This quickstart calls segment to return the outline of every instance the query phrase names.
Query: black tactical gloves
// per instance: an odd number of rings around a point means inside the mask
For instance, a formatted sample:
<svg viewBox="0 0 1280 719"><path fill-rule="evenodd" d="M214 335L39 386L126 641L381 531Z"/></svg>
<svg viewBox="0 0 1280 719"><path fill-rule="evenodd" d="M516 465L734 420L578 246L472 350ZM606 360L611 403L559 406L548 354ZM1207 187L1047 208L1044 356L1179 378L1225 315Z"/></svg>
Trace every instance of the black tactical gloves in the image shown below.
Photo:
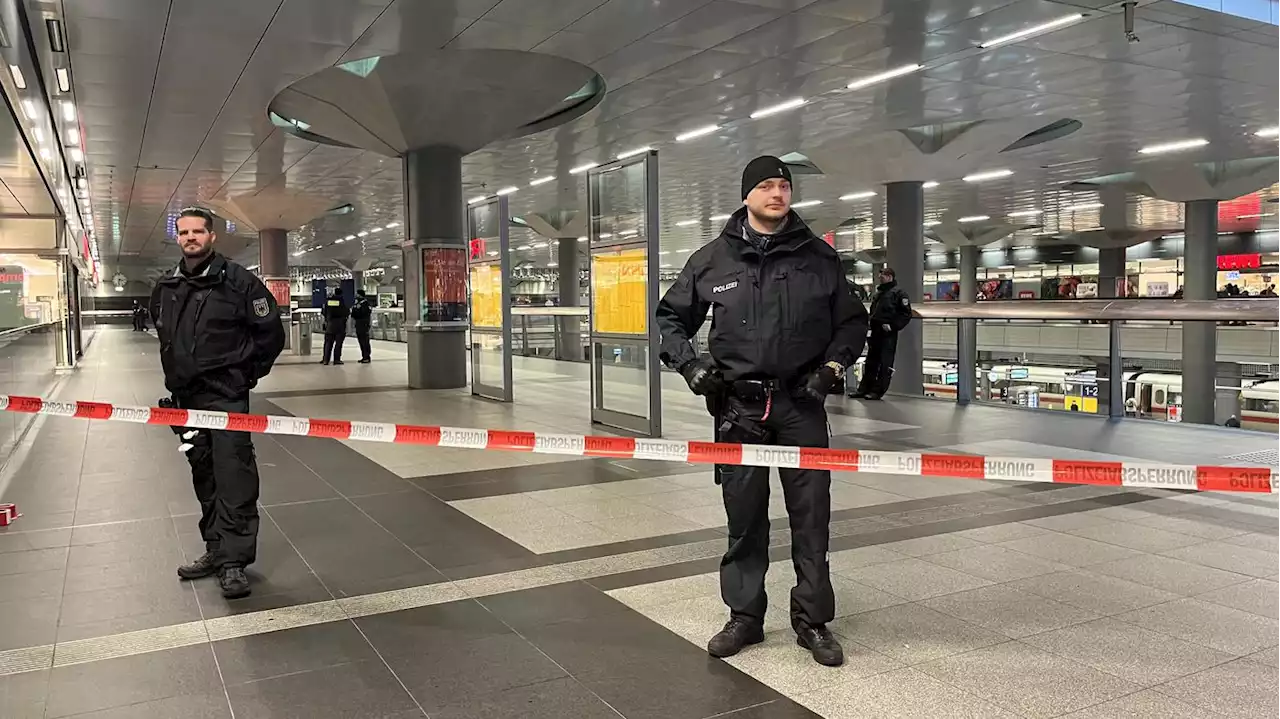
<svg viewBox="0 0 1280 719"><path fill-rule="evenodd" d="M805 398L818 402L824 402L827 395L830 391L842 377L844 373L843 368L834 362L828 362L817 369L807 377L801 388L801 393Z"/></svg>
<svg viewBox="0 0 1280 719"><path fill-rule="evenodd" d="M684 377L690 388L696 395L711 396L724 391L724 381L718 369L713 366L709 359L698 358L687 362L680 368L680 372Z"/></svg>

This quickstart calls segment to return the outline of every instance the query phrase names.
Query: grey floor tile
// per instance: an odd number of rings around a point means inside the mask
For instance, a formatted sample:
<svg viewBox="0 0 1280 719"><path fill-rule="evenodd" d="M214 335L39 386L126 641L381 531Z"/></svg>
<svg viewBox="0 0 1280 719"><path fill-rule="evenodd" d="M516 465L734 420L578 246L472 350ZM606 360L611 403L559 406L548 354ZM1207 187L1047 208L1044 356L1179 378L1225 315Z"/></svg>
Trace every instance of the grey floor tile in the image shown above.
<svg viewBox="0 0 1280 719"><path fill-rule="evenodd" d="M8 621L0 622L0 651L55 643L57 632L57 625L61 601L61 597L43 596L0 602L0 617L12 618L21 617L22 621Z"/></svg>
<svg viewBox="0 0 1280 719"><path fill-rule="evenodd" d="M1040 535L1050 531L1042 527L1020 522L1008 523L960 531L952 534L990 544Z"/></svg>
<svg viewBox="0 0 1280 719"><path fill-rule="evenodd" d="M1276 532L1262 533L1255 533L1251 532L1228 537L1221 540L1226 543L1275 553L1280 551L1280 536Z"/></svg>
<svg viewBox="0 0 1280 719"><path fill-rule="evenodd" d="M1143 555L1092 566L1089 571L1130 581L1185 596L1198 594L1250 580L1249 576L1221 570L1159 555Z"/></svg>
<svg viewBox="0 0 1280 719"><path fill-rule="evenodd" d="M0 576L65 569L69 552L68 547L51 547L47 548L8 552L0 554Z"/></svg>
<svg viewBox="0 0 1280 719"><path fill-rule="evenodd" d="M856 581L903 598L913 601L988 585L990 581L944 567L921 559L909 558L901 560L866 566L856 572Z"/></svg>
<svg viewBox="0 0 1280 719"><path fill-rule="evenodd" d="M950 533L941 534L887 543L879 547L912 557L920 557L942 553L982 546L982 542Z"/></svg>
<svg viewBox="0 0 1280 719"><path fill-rule="evenodd" d="M1232 655L1113 619L1101 619L1026 638L1025 642L1044 650L1065 657L1143 686L1158 684L1232 660Z"/></svg>
<svg viewBox="0 0 1280 719"><path fill-rule="evenodd" d="M1161 552L1162 555L1228 571L1258 577L1269 577L1274 575L1280 562L1280 556L1273 552L1221 542L1208 542L1206 543Z"/></svg>
<svg viewBox="0 0 1280 719"><path fill-rule="evenodd" d="M828 561L830 572L842 574L856 580L857 570L861 567L904 559L905 555L886 549L883 544L838 551L829 553Z"/></svg>
<svg viewBox="0 0 1280 719"><path fill-rule="evenodd" d="M567 673L521 637L513 633L479 639L470 642L421 647L419 651L388 658L388 665L423 709L433 716L442 710L514 688L566 677Z"/></svg>
<svg viewBox="0 0 1280 719"><path fill-rule="evenodd" d="M153 701L178 696L204 696L221 694L222 687L212 653L207 645L201 645L63 667L53 669L50 674L47 705L47 715L50 719Z"/></svg>
<svg viewBox="0 0 1280 719"><path fill-rule="evenodd" d="M976 589L921 601L922 605L1012 638L1020 638L1095 619L1098 615L1090 611L1017 590L1004 584Z"/></svg>
<svg viewBox="0 0 1280 719"><path fill-rule="evenodd" d="M1113 522L1108 524L1094 525L1062 531L1067 534L1121 546L1145 552L1159 552L1205 542L1202 538L1167 531L1130 522Z"/></svg>
<svg viewBox="0 0 1280 719"><path fill-rule="evenodd" d="M60 569L5 575L0 582L0 603L44 597L57 597L61 595L65 583L66 573Z"/></svg>
<svg viewBox="0 0 1280 719"><path fill-rule="evenodd" d="M1276 672L1262 667L1246 660L1240 660L1172 681L1156 688L1158 692L1185 702L1217 713L1223 716L1244 719L1274 719L1280 712L1278 701L1280 694Z"/></svg>
<svg viewBox="0 0 1280 719"><path fill-rule="evenodd" d="M473 600L464 600L391 613L358 618L355 622L379 653L386 657L416 653L421 646L433 645L440 646L470 642L480 638L511 633L510 629L485 608Z"/></svg>
<svg viewBox="0 0 1280 719"><path fill-rule="evenodd" d="M1220 719L1222 715L1210 712L1153 690L1146 690L1112 700L1075 712L1063 716L1063 719Z"/></svg>
<svg viewBox="0 0 1280 719"><path fill-rule="evenodd" d="M1024 538L1001 543L996 546L1021 552L1047 560L1077 567L1084 567L1139 556L1139 552L1127 548L1061 533Z"/></svg>
<svg viewBox="0 0 1280 719"><path fill-rule="evenodd" d="M765 642L726 660L733 667L788 697L794 697L826 687L834 686L854 679L900 668L902 663L847 639L842 643L845 655L845 664L836 668L824 667L815 663L810 653L797 645L793 631L788 628L767 633Z"/></svg>
<svg viewBox="0 0 1280 719"><path fill-rule="evenodd" d="M1060 531L1105 524L1111 521L1106 518L1084 512L1063 514L1027 520L1022 523L1047 530Z"/></svg>
<svg viewBox="0 0 1280 719"><path fill-rule="evenodd" d="M212 646L217 657L224 681L228 686L253 681L314 670L364 660L377 660L377 655L358 629L348 620L272 632L216 642Z"/></svg>
<svg viewBox="0 0 1280 719"><path fill-rule="evenodd" d="M530 719L560 719L570 717L586 719L619 719L620 715L595 695L571 678L562 678L528 686L523 686L493 693L479 700L462 705L438 710L431 714L432 719L489 719L493 717L518 717Z"/></svg>
<svg viewBox="0 0 1280 719"><path fill-rule="evenodd" d="M1277 644L1280 624L1275 620L1228 607L1192 599L1182 599L1116 616L1121 620L1149 629L1236 655L1243 656Z"/></svg>
<svg viewBox="0 0 1280 719"><path fill-rule="evenodd" d="M935 554L924 557L926 561L960 571L969 575L995 582L1006 582L1068 569L1067 565L1041 559L997 545L979 545L973 548Z"/></svg>
<svg viewBox="0 0 1280 719"><path fill-rule="evenodd" d="M345 719L349 717L381 718L419 711L413 700L381 661L364 661L226 687L236 717L269 717L273 719Z"/></svg>
<svg viewBox="0 0 1280 719"><path fill-rule="evenodd" d="M1246 658L1252 661L1275 668L1280 666L1280 653L1278 653L1278 647L1273 646L1271 647L1249 655Z"/></svg>
<svg viewBox="0 0 1280 719"><path fill-rule="evenodd" d="M1134 522L1140 525L1201 538L1207 540L1224 540L1247 533L1244 529L1226 526L1220 523L1198 518L1175 515L1154 515Z"/></svg>
<svg viewBox="0 0 1280 719"><path fill-rule="evenodd" d="M996 706L976 696L913 669L907 668L845 683L796 697L799 702L828 719L863 719L867 717L878 717L898 719L932 718L943 719L1014 719L1017 715Z"/></svg>
<svg viewBox="0 0 1280 719"><path fill-rule="evenodd" d="M1005 636L918 604L903 604L836 620L829 626L835 633L908 665L921 663L1008 640Z"/></svg>
<svg viewBox="0 0 1280 719"><path fill-rule="evenodd" d="M27 531L19 531L0 535L0 553L20 552L34 550L66 547L70 545L72 530L68 529L57 529L55 530Z"/></svg>
<svg viewBox="0 0 1280 719"><path fill-rule="evenodd" d="M8 719L44 719L49 670L44 670L0 676L0 715Z"/></svg>
<svg viewBox="0 0 1280 719"><path fill-rule="evenodd" d="M1211 591L1194 597L1200 600L1235 608L1272 619L1280 619L1280 588L1274 580L1258 579Z"/></svg>
<svg viewBox="0 0 1280 719"><path fill-rule="evenodd" d="M818 715L793 700L786 698L780 698L772 701L719 716L715 719L821 719Z"/></svg>
<svg viewBox="0 0 1280 719"><path fill-rule="evenodd" d="M1010 582L1007 586L1107 616L1145 607L1176 599L1179 595L1144 585L1082 569L1072 569Z"/></svg>
<svg viewBox="0 0 1280 719"><path fill-rule="evenodd" d="M231 719L231 712L225 693L218 692L213 694L201 695L175 696L92 712L75 715L73 719L176 719Z"/></svg>
<svg viewBox="0 0 1280 719"><path fill-rule="evenodd" d="M1027 644L1015 641L983 648L919 665L919 670L936 678L1027 717L1053 717L1137 691L1137 685L1064 658L1044 652Z"/></svg>

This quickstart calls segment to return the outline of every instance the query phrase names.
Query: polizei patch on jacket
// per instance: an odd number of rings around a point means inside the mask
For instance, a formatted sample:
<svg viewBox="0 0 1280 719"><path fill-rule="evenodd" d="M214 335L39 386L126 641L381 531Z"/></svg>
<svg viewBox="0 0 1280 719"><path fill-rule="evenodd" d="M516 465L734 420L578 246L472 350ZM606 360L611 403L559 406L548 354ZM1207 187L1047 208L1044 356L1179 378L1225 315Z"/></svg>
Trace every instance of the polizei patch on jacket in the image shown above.
<svg viewBox="0 0 1280 719"><path fill-rule="evenodd" d="M263 318L267 317L270 312L269 304L266 298L258 298L253 300L252 306L256 317Z"/></svg>
<svg viewBox="0 0 1280 719"><path fill-rule="evenodd" d="M715 286L711 289L713 293L721 293L726 291L731 290L737 287L739 283L738 281L734 281L721 285Z"/></svg>

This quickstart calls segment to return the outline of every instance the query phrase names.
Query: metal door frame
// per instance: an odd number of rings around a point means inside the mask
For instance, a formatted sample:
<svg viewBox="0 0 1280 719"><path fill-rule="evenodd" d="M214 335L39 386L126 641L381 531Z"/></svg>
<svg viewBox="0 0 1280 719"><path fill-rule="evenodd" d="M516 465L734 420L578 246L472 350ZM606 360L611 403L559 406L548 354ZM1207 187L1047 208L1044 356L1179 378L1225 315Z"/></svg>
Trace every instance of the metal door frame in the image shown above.
<svg viewBox="0 0 1280 719"><path fill-rule="evenodd" d="M500 402L513 402L512 323L510 289L509 216L508 202L506 196L499 196L468 206L466 210L468 237L468 282L470 282L470 270L473 265L500 265L500 278L502 322L500 329L475 326L473 307L469 301L468 323L470 335L471 394ZM470 240L478 237L474 211L492 206L497 213L498 223L499 257L497 262L484 258L478 261L470 257ZM501 336L503 387L497 387L481 382L479 373L480 355L476 340L477 336L491 336ZM473 298L469 290L468 299Z"/></svg>

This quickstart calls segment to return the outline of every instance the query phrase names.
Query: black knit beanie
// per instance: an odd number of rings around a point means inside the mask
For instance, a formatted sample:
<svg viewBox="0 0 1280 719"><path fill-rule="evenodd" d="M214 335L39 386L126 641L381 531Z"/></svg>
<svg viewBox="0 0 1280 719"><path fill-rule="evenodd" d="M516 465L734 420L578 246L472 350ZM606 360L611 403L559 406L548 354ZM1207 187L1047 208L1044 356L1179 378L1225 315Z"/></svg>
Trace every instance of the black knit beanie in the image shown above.
<svg viewBox="0 0 1280 719"><path fill-rule="evenodd" d="M792 178L789 167L777 157L765 155L756 158L749 162L743 172L741 190L741 195L744 200L757 184L768 179L781 178L791 182Z"/></svg>

